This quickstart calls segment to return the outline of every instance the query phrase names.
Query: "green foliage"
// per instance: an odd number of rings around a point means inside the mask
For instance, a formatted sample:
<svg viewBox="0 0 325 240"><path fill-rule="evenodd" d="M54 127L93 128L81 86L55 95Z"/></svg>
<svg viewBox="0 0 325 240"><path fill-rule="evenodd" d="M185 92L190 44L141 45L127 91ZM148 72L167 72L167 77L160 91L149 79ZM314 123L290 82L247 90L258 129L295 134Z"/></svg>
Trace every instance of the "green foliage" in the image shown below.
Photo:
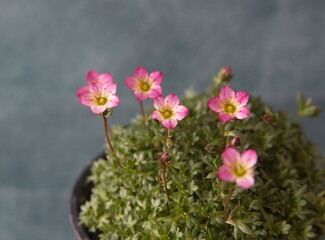
<svg viewBox="0 0 325 240"><path fill-rule="evenodd" d="M172 147L169 152L173 161L167 168L167 183L171 200L169 205L161 180L162 167L157 160L165 146L165 129L155 120L149 120L149 130L147 130L140 116L136 117L129 127L118 126L114 128L113 144L124 168L118 167L115 160L108 155L109 160L101 159L94 163L89 181L94 183L91 199L82 206L80 221L91 231L99 233L100 239L214 239L268 239L319 239L325 235L325 187L324 161L320 156L314 145L309 142L303 134L300 125L295 122L291 122L286 112L274 112L258 98L250 98L251 117L243 120L227 122L226 130L228 141L237 136L241 138L241 144L237 149L241 152L249 148L257 151L259 156L254 187L248 190L236 188L229 204L230 220L225 224L223 217L224 204L231 184L220 180L216 177L219 168L222 164L221 153L221 124L214 114L210 113L206 103L211 96L207 94L197 95L190 91L181 103L189 108L190 113L171 133ZM266 113L273 117L271 122L262 119Z"/></svg>

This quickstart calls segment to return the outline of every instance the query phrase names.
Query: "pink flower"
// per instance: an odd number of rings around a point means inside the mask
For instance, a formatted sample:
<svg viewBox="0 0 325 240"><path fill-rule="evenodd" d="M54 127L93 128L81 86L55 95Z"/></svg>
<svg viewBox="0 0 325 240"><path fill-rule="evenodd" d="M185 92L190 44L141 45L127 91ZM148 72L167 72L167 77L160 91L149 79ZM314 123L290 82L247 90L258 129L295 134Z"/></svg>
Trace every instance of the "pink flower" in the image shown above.
<svg viewBox="0 0 325 240"><path fill-rule="evenodd" d="M148 98L148 97L154 99L161 96L162 94L162 89L160 85L162 83L163 79L163 73L158 71L153 72L149 75L146 69L142 67L138 67L134 72L133 76L126 79L125 83L128 88L134 91L135 96L138 101L142 101Z"/></svg>
<svg viewBox="0 0 325 240"><path fill-rule="evenodd" d="M219 96L220 97L215 97L209 100L208 105L210 109L218 113L219 117L223 123L224 123L236 117L238 119L244 119L248 117L250 113L250 110L246 107L245 106L247 103L249 99L249 94L245 92L239 90L236 94L233 89L228 86L224 86L221 90Z"/></svg>
<svg viewBox="0 0 325 240"><path fill-rule="evenodd" d="M189 114L189 110L184 106L183 105L179 105L180 101L177 95L173 94L169 94L171 95L166 96L166 98L160 97L155 98L154 102L154 106L156 110L152 113L151 118L159 120L163 126L169 129L172 129L176 127L179 121L183 119Z"/></svg>
<svg viewBox="0 0 325 240"><path fill-rule="evenodd" d="M107 83L114 82L113 79L112 75L109 73L105 73L99 74L98 72L94 71L89 71L86 76L86 80L88 84L99 83L103 84ZM80 98L82 94L89 93L89 86L82 86L77 92L77 97Z"/></svg>
<svg viewBox="0 0 325 240"><path fill-rule="evenodd" d="M99 114L103 112L107 109L112 108L118 105L119 105L120 101L118 97L115 95L117 87L116 83L112 81L110 82L104 83L100 83L98 82L89 84L89 86L83 87L78 90L80 94L79 99L80 99L80 103L91 108L92 112L95 114Z"/></svg>
<svg viewBox="0 0 325 240"><path fill-rule="evenodd" d="M253 186L255 181L254 178L254 170L253 168L257 162L257 154L255 150L247 150L241 155L236 149L232 148L226 148L223 153L222 156L224 164L218 171L218 177L222 180L230 182L235 182L240 188L247 189Z"/></svg>

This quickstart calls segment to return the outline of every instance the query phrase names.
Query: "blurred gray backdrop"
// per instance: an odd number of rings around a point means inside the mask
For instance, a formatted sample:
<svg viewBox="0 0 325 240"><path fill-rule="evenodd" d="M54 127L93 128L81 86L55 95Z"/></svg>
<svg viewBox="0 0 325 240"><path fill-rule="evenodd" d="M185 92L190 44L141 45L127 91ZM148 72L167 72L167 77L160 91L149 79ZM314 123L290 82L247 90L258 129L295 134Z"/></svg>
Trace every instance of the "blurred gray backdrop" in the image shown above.
<svg viewBox="0 0 325 240"><path fill-rule="evenodd" d="M138 104L134 99L132 92L125 87L124 80L131 75L137 66L144 66L150 71L159 70L165 73L163 87L165 93L183 94L184 89L191 86L200 92L211 84L211 76L224 66L231 66L236 76L232 83L235 90L243 90L255 95L261 95L265 101L278 108L287 108L294 116L296 111L295 96L300 89L317 104L325 108L325 80L325 1L297 1L279 0L269 1L251 0L245 1L139 0L0 0L0 80L0 240L53 240L74 239L68 219L68 202L71 189L75 180L88 161L101 151L104 143L101 120L93 116L88 108L79 104L75 94L76 90L85 83L85 74L90 70L112 73L119 87L118 92L121 102L111 122L115 124L126 124L138 111ZM319 120L307 119L303 121L304 129L309 138L324 152L325 114Z"/></svg>

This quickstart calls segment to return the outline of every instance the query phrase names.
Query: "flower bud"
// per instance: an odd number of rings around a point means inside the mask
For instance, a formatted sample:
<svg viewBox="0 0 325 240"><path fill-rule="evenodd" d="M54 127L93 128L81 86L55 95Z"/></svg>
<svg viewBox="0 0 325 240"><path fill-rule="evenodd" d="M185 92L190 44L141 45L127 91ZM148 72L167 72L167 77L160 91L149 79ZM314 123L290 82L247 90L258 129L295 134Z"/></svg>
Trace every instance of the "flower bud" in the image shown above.
<svg viewBox="0 0 325 240"><path fill-rule="evenodd" d="M263 117L264 120L268 122L269 122L273 119L272 118L269 114L265 114Z"/></svg>
<svg viewBox="0 0 325 240"><path fill-rule="evenodd" d="M170 156L168 152L163 152L159 157L159 162L162 164L166 164L171 161L171 160Z"/></svg>
<svg viewBox="0 0 325 240"><path fill-rule="evenodd" d="M233 147L238 147L240 144L240 138L238 137L236 137L232 139L230 146Z"/></svg>
<svg viewBox="0 0 325 240"><path fill-rule="evenodd" d="M228 83L233 77L233 73L232 75L231 68L229 67L225 67L221 69L218 74L218 78L220 78L220 81L223 82Z"/></svg>

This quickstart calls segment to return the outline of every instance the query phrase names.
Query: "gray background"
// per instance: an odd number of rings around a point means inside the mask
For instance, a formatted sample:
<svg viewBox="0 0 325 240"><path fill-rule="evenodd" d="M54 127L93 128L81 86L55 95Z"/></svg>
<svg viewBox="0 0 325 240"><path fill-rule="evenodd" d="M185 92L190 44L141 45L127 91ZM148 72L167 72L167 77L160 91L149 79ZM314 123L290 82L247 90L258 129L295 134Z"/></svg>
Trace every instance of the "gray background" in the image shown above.
<svg viewBox="0 0 325 240"><path fill-rule="evenodd" d="M76 90L85 83L85 75L88 70L96 70L100 72L111 72L119 86L118 92L121 102L111 122L115 124L126 124L138 111L138 105L131 92L124 85L125 78L131 75L136 66L144 66L150 71L159 70L165 73L163 86L165 93L183 94L184 89L191 85L200 92L211 84L211 77L222 66L231 65L236 76L231 85L237 90L243 90L255 95L260 95L269 103L277 108L285 108L295 113L295 94L301 89L319 105L325 107L324 89L325 37L325 1L289 1L285 0L269 1L205 1L183 0L163 1L141 0L137 1L105 0L0 0L0 81L0 240L32 239L61 240L74 238L68 220L68 199L74 181L87 162L101 151L104 142L101 119L92 116L89 109L79 104L75 94ZM303 121L305 132L324 153L325 142L324 113L320 119Z"/></svg>

